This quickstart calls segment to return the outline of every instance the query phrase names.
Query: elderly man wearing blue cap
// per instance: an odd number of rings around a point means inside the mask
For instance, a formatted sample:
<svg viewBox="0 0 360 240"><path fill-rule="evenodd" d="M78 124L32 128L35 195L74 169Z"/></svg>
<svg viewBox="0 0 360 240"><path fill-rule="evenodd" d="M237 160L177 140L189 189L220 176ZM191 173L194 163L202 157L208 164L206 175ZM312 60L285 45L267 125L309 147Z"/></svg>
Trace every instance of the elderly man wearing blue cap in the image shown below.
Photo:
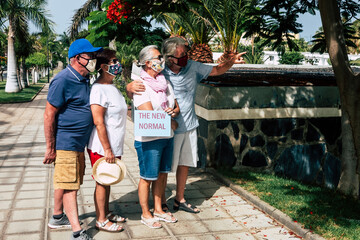
<svg viewBox="0 0 360 240"><path fill-rule="evenodd" d="M81 227L78 217L77 200L77 194L83 179L85 168L85 163L84 150L90 136L93 125L93 121L89 101L89 95L90 89L88 76L89 72L94 72L96 64L95 53L103 49L100 47L93 47L91 43L85 39L78 39L71 44L68 53L70 64L63 70L54 77L50 84L44 116L44 129L46 141L46 151L43 163L48 164L54 163L55 167L54 174L54 211L48 225L51 228L72 228L73 232L71 239L76 239L80 240L91 239ZM63 211L64 207L66 214Z"/></svg>

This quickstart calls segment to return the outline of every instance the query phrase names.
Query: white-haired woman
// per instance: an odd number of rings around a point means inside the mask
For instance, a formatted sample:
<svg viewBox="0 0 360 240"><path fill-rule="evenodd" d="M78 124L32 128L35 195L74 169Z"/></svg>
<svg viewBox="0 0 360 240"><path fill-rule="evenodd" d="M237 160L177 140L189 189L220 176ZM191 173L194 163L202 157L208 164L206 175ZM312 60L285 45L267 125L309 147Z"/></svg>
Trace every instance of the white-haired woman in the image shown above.
<svg viewBox="0 0 360 240"><path fill-rule="evenodd" d="M161 228L162 226L159 221L172 222L178 221L170 212L164 212L161 205L161 199L165 191L167 175L171 171L173 148L173 130L170 137L147 137L135 136L135 147L137 151L140 171L140 180L138 188L139 201L142 209L141 222L151 228ZM138 63L142 68L140 76L146 90L140 95L133 95L134 105L138 110L148 110L165 111L172 117L176 117L180 111L172 88L170 84L161 73L163 69L163 59L156 45L145 46L140 52ZM154 213L152 214L149 209L149 193L151 183L154 202ZM171 125L172 129L176 129L177 123L173 119Z"/></svg>

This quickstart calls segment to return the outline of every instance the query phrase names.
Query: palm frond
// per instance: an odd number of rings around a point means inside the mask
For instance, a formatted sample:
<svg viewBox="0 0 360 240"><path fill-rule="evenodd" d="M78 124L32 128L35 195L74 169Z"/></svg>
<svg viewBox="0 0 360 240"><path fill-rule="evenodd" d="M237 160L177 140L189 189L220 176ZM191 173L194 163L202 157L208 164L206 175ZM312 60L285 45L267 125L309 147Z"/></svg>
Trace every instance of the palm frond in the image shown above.
<svg viewBox="0 0 360 240"><path fill-rule="evenodd" d="M90 12L96 9L100 11L103 0L87 0L83 6L77 10L76 11L72 18L72 23L69 30L70 36L71 39L75 39L76 35L78 34L81 27L86 21L86 19L90 14Z"/></svg>

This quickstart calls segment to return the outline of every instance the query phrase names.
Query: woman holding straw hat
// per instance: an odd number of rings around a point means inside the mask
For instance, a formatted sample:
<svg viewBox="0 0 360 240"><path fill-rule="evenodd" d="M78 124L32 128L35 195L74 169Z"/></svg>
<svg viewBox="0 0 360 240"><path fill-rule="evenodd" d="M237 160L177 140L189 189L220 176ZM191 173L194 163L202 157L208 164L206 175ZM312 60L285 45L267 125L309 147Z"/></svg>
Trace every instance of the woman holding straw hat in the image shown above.
<svg viewBox="0 0 360 240"><path fill-rule="evenodd" d="M95 127L92 132L88 145L88 151L92 166L100 159L105 158L106 162L115 164L116 158L120 160L123 153L126 120L127 116L127 106L124 98L120 92L113 83L115 76L121 73L121 65L116 57L115 50L106 49L97 55L97 59L96 68L100 74L92 86L90 94L90 104ZM96 229L109 232L119 232L123 230L122 226L117 224L117 222L124 222L125 218L109 212L109 206L110 186L96 182L96 187L94 193L94 199L96 211Z"/></svg>

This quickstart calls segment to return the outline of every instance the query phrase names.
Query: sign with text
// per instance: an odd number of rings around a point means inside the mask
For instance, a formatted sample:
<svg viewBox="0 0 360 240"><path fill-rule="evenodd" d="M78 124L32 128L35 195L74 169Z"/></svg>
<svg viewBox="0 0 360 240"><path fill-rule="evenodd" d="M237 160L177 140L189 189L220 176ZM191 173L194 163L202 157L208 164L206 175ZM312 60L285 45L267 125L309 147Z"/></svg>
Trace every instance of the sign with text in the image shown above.
<svg viewBox="0 0 360 240"><path fill-rule="evenodd" d="M150 136L154 137L163 136L171 136L171 118L166 112L162 111L140 110L135 110L134 115L134 136Z"/></svg>

